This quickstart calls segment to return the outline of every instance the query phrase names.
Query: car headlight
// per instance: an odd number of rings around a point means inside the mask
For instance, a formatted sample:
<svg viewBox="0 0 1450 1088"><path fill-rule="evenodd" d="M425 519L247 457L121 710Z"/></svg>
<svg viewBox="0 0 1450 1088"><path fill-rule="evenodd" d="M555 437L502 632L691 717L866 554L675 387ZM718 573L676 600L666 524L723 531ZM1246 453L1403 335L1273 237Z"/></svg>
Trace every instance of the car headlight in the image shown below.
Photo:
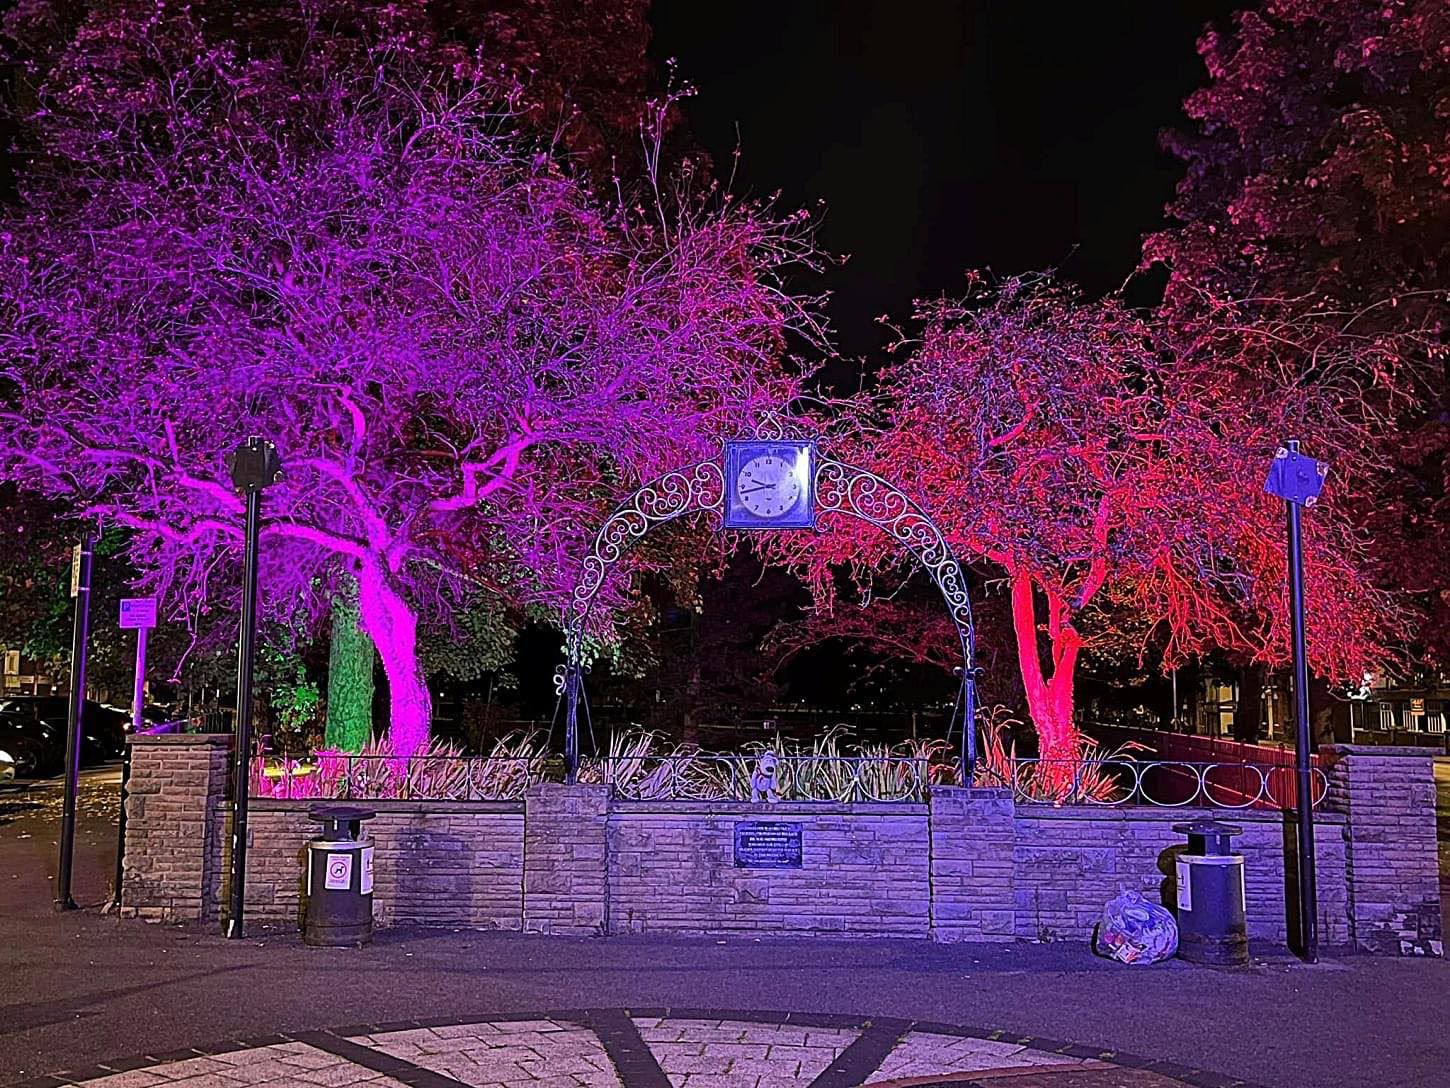
<svg viewBox="0 0 1450 1088"><path fill-rule="evenodd" d="M0 749L0 763L8 763L13 764L15 761L14 757L8 752Z"/></svg>

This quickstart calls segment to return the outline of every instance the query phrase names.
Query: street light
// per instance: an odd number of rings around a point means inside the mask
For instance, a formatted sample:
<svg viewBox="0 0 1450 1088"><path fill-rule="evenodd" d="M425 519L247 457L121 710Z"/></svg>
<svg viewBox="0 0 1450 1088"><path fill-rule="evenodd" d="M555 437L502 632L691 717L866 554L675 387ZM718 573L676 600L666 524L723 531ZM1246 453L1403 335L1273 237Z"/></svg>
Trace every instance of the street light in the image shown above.
<svg viewBox="0 0 1450 1088"><path fill-rule="evenodd" d="M1313 807L1310 746L1301 516L1301 508L1316 504L1329 466L1299 452L1299 441L1290 439L1276 454L1265 483L1265 491L1285 501L1288 525L1288 555L1296 733L1299 917L1304 959L1311 964L1317 960L1317 899L1314 850Z"/></svg>
<svg viewBox="0 0 1450 1088"><path fill-rule="evenodd" d="M256 631L257 573L261 491L282 478L281 463L274 444L253 435L226 458L233 485L246 499L243 591L237 677L236 747L232 779L234 804L232 825L229 910L224 932L227 938L241 938L244 934L244 903L250 755L252 744L252 686Z"/></svg>

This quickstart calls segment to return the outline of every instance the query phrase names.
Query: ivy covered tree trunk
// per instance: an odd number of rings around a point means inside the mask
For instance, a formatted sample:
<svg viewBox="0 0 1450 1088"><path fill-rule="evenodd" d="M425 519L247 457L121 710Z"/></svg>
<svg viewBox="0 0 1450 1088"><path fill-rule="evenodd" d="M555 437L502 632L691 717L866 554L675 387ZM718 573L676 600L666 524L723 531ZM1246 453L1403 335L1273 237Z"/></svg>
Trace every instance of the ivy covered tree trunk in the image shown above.
<svg viewBox="0 0 1450 1088"><path fill-rule="evenodd" d="M371 738L374 683L375 650L371 640L359 627L356 583L349 580L348 589L334 601L332 609L325 744L328 749L358 753Z"/></svg>

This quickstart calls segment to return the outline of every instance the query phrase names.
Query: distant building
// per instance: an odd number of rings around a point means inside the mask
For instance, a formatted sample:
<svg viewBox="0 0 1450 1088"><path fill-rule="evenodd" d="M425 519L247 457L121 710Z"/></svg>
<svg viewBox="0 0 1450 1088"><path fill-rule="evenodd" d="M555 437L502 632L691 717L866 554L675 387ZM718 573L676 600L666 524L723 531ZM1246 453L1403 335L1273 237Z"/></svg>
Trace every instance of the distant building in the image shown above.
<svg viewBox="0 0 1450 1088"><path fill-rule="evenodd" d="M1450 676L1428 668L1411 679L1376 675L1356 692L1335 691L1327 705L1315 707L1316 733L1322 741L1332 729L1333 739L1362 744L1389 744L1447 747L1447 719L1450 715ZM1238 679L1211 675L1202 680L1184 708L1182 725L1186 731L1206 736L1231 737L1241 691ZM1294 728L1290 687L1287 674L1272 674L1261 689L1263 736L1265 740L1292 741Z"/></svg>

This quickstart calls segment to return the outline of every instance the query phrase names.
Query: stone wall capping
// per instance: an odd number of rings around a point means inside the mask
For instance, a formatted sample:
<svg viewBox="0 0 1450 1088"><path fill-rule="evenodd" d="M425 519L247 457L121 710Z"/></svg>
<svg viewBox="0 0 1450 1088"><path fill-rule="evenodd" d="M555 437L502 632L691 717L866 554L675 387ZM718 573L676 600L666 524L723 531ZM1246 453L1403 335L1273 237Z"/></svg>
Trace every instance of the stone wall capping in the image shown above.
<svg viewBox="0 0 1450 1088"><path fill-rule="evenodd" d="M212 747L229 749L233 748L233 736L229 734L206 734L171 733L167 734L143 734L126 736L126 743L139 747L150 747L154 746L170 748Z"/></svg>
<svg viewBox="0 0 1450 1088"><path fill-rule="evenodd" d="M520 800L439 801L408 799L385 799L363 800L317 798L264 798L254 797L249 800L248 811L295 812L305 815L314 805L327 804L355 805L376 811L380 815L390 813L401 813L419 815L434 815L487 813L524 814L524 802ZM227 812L231 810L232 804L229 800L222 806Z"/></svg>
<svg viewBox="0 0 1450 1088"><path fill-rule="evenodd" d="M1446 754L1442 748L1423 746L1386 746L1337 743L1329 745L1320 745L1320 752L1351 755L1363 755L1387 758L1432 758Z"/></svg>
<svg viewBox="0 0 1450 1088"><path fill-rule="evenodd" d="M778 816L845 816L858 815L896 817L920 819L927 814L927 805L919 803L875 802L782 802L773 803L719 800L685 800L673 801L614 799L611 803L611 810L634 815L662 814L677 815L682 813L735 818L750 818L763 820Z"/></svg>
<svg viewBox="0 0 1450 1088"><path fill-rule="evenodd" d="M1122 823L1125 819L1134 822L1180 822L1209 818L1230 822L1281 826L1288 819L1283 813L1267 810L1220 808L1205 806L1166 807L1142 805L1129 806L1032 804L1019 806L1019 811L1036 819L1086 820ZM1315 810L1315 827L1346 824L1345 814L1320 807ZM1129 812L1130 817L1114 817L1116 812Z"/></svg>

